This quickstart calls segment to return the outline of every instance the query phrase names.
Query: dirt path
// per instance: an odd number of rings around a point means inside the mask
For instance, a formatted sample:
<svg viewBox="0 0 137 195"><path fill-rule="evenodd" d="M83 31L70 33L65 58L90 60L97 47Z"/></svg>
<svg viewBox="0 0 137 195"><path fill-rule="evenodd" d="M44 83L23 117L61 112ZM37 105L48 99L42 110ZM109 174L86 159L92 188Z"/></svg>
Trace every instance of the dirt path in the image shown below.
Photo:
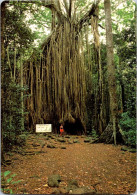
<svg viewBox="0 0 137 195"><path fill-rule="evenodd" d="M69 180L74 179L78 180L79 186L88 186L92 189L95 189L98 193L105 194L107 193L112 194L125 194L134 193L136 188L136 154L134 153L121 151L121 146L117 146L101 144L95 144L85 143L84 140L86 138L70 136L72 138L65 138L65 142L61 142L55 137L49 138L41 136L30 135L27 141L27 146L15 153L17 149L13 151L10 155L5 155L6 159L12 159L11 164L6 167L2 166L2 172L8 170L12 172L17 174L13 180L23 180L19 184L10 186L8 187L11 188L12 186L13 191L19 194L51 194L54 189L50 187L48 187L47 182L49 176L56 173L60 175L62 179L60 186L66 186ZM47 145L50 147L52 143L56 148L48 148ZM75 140L80 143L71 143ZM61 149L62 146L67 148L65 149Z"/></svg>

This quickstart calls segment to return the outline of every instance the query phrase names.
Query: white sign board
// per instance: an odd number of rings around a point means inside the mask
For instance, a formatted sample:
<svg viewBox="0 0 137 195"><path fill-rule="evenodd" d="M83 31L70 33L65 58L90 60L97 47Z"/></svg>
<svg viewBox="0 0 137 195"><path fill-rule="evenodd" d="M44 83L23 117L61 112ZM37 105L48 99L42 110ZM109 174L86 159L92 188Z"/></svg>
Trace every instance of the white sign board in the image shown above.
<svg viewBox="0 0 137 195"><path fill-rule="evenodd" d="M36 131L37 133L41 133L52 132L52 124L36 124Z"/></svg>

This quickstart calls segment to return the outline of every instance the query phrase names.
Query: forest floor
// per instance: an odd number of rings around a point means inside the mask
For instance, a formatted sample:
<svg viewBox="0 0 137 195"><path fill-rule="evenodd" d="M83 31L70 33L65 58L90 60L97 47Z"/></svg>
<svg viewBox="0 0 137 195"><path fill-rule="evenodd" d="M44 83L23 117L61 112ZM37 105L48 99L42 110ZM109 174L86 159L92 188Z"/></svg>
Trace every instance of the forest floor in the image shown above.
<svg viewBox="0 0 137 195"><path fill-rule="evenodd" d="M46 136L42 135L30 134L27 139L25 147L15 147L11 152L5 153L5 157L7 164L2 166L2 172L11 171L11 174L18 174L12 179L15 181L21 180L21 182L17 184L7 184L7 188L12 189L15 194L50 194L55 193L55 187L48 187L48 177L54 174L58 174L61 176L61 180L59 188L63 188L67 186L69 180L76 179L80 187L87 186L91 189L95 190L96 193L103 194L126 194L135 193L136 187L136 153L121 150L121 145L114 146L114 145L99 143L92 143L92 138L88 138L83 136L64 136L64 138L59 138L58 135ZM7 178L11 176L8 174ZM61 140L65 140L64 142Z"/></svg>

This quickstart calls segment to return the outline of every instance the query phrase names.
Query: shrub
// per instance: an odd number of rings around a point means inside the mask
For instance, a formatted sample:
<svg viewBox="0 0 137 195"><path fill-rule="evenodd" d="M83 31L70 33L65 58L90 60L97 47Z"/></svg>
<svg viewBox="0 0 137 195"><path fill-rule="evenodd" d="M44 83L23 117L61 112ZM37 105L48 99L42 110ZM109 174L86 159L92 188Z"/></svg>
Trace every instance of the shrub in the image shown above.
<svg viewBox="0 0 137 195"><path fill-rule="evenodd" d="M129 114L130 113L126 112L122 114L120 120L120 125L124 133L126 140L127 143L125 143L131 146L136 146L136 119L133 117L129 116Z"/></svg>
<svg viewBox="0 0 137 195"><path fill-rule="evenodd" d="M16 141L15 144L21 146L25 145L26 144L26 140L28 136L28 135L24 133L24 134L19 135L16 137Z"/></svg>
<svg viewBox="0 0 137 195"><path fill-rule="evenodd" d="M22 90L25 94L27 91L27 87L22 88L20 85L15 83L14 81L10 80L9 76L5 72L5 79L9 78L9 82L6 82L6 81L2 83L2 89L3 93L2 98L2 104L1 102L2 108L1 107L2 117L2 128L3 146L4 152L6 149L6 151L10 150L15 143L16 141L16 136L21 134L25 131L22 127L22 118L23 120L25 119L25 115L26 113L24 112L22 117L22 105L21 92Z"/></svg>
<svg viewBox="0 0 137 195"><path fill-rule="evenodd" d="M99 137L96 131L97 130L92 129L92 137L94 138L98 138Z"/></svg>

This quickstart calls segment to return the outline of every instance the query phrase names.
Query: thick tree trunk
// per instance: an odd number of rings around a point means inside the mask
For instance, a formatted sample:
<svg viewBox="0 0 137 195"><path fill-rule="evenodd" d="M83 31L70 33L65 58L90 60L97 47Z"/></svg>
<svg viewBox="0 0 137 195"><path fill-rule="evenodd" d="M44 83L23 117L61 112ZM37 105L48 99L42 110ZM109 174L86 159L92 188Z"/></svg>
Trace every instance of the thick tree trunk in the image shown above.
<svg viewBox="0 0 137 195"><path fill-rule="evenodd" d="M102 66L101 62L100 45L100 37L98 29L99 10L99 6L97 6L95 13L96 17L91 16L91 24L93 32L95 48L95 63L97 67L98 71L98 89L96 98L97 100L96 104L97 108L95 108L96 112L96 115L98 119L97 122L98 132L101 134L103 132L105 124L104 123L104 112L103 108L104 102L104 94L103 83L103 79Z"/></svg>
<svg viewBox="0 0 137 195"><path fill-rule="evenodd" d="M35 110L33 107L32 97L31 100L31 107L35 113L32 114L37 116L37 120L35 117L33 124L34 124L38 121L42 122L41 119L43 119L45 123L50 123L55 124L64 123L67 132L69 133L73 131L74 134L86 132L85 125L86 106L85 108L86 89L84 59L82 48L83 44L81 41L81 38L76 38L76 33L74 28L70 24L70 23L65 21L58 29L56 37L54 34L52 35L48 45L45 45L43 52L43 57L40 63L34 59L34 69L37 71L33 72L31 63L27 64L30 68L30 76L33 77L35 76L36 80L34 82L32 77L30 80L31 82L30 86L31 88L31 94L33 98L33 102L35 99ZM40 74L41 68L37 68L43 66L44 62L45 64L43 68L42 74ZM43 78L44 85L42 85L41 80L42 75L44 75L44 80ZM36 93L36 97L32 92L35 87ZM79 131L76 127L76 123L79 127ZM43 105L41 110L40 102ZM42 96L42 90L45 93ZM69 128L72 127L72 130Z"/></svg>
<svg viewBox="0 0 137 195"><path fill-rule="evenodd" d="M52 10L52 32L50 36L42 45L43 52L42 53L43 57L41 63L34 59L34 70L37 69L35 65L40 66L44 64L42 73L44 78L41 78L41 74L39 74L40 69L36 70L33 74L37 80L33 82L33 91L36 90L36 98L33 92L33 100L35 107L36 107L39 105L39 98L42 97L42 108L38 115L37 114L36 108L33 109L34 113L32 114L43 119L45 123L51 123L58 124L63 122L66 129L69 133L71 126L74 134L78 132L85 133L86 131L85 125L86 117L86 108L85 104L86 92L86 78L85 74L86 70L84 62L83 38L81 31L83 24L87 22L94 13L95 12L96 4L93 4L88 13L83 16L79 21L75 20L74 13L74 5L75 1L71 0L67 2L66 0L62 1L58 0L59 1L45 1L44 5ZM38 90L39 85L37 81L40 81L43 80L40 90ZM33 125L37 122L36 118L33 119ZM79 128L79 131L76 127L76 124ZM64 6L61 5L64 3ZM32 81L32 79L29 80Z"/></svg>
<svg viewBox="0 0 137 195"><path fill-rule="evenodd" d="M135 32L136 32L136 65L137 65L137 3L136 3L136 8L135 11L136 12L135 15L136 15L136 25L135 25ZM137 85L136 85L136 91L137 91ZM136 117L137 117L137 114L136 114ZM137 110L136 110L137 111ZM137 113L137 112L136 112Z"/></svg>
<svg viewBox="0 0 137 195"><path fill-rule="evenodd" d="M4 40L4 36L5 22L5 2L2 2L1 7L1 57L2 63L3 63L5 56Z"/></svg>
<svg viewBox="0 0 137 195"><path fill-rule="evenodd" d="M4 38L5 22L5 8L6 10L5 6L5 2L2 2L1 7L1 71L3 74L4 70L4 66L5 54L4 42ZM4 151L3 136L3 128L1 128L1 161L3 164L4 160ZM1 83L5 82L4 81L4 74L1 75ZM3 88L2 90L1 88L1 97L3 96L4 92ZM4 102L1 102L1 106L3 103ZM3 100L4 99L0 100L3 101Z"/></svg>
<svg viewBox="0 0 137 195"><path fill-rule="evenodd" d="M111 114L110 119L113 125L113 129L114 143L116 146L116 137L117 119L118 108L117 103L116 86L115 69L114 61L113 44L112 24L111 19L111 7L110 0L104 0L105 15L106 29L106 37L107 55L107 60L108 78L109 91L110 99L110 108Z"/></svg>

